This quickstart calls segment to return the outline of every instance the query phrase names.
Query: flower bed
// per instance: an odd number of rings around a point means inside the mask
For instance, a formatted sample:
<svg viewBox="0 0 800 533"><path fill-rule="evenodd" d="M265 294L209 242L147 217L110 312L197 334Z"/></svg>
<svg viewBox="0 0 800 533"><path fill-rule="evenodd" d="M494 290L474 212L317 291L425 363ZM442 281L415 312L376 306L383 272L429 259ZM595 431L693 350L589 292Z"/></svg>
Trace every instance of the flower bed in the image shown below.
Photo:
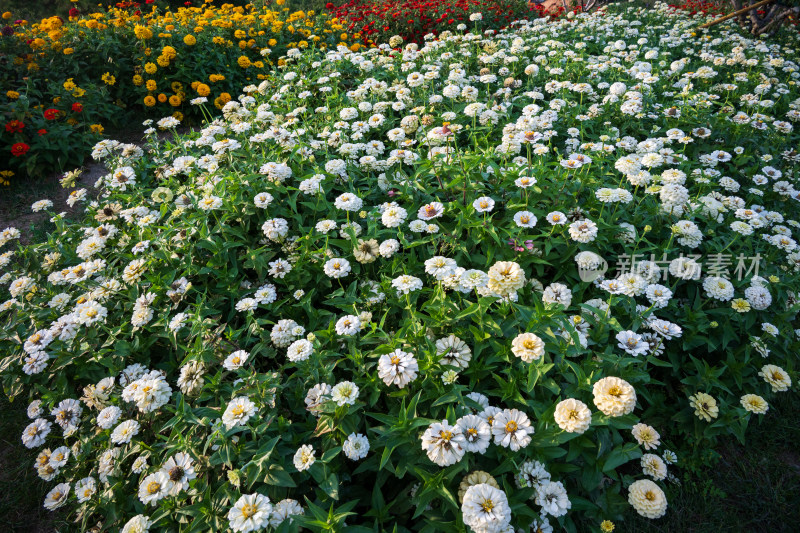
<svg viewBox="0 0 800 533"><path fill-rule="evenodd" d="M206 98L219 109L244 85L264 79L274 65L282 65L288 48L325 47L349 40L348 34L328 17L309 12L278 9L209 5L162 11L153 6L152 11L143 13L138 7L116 8L103 12L72 16L67 20L54 16L35 24L13 19L13 13L4 13L6 27L0 42L0 85L6 89L0 97L0 116L39 126L42 111L51 108L59 112L48 129L54 135L38 141L38 127L15 132L0 130L0 151L14 156L0 158L0 170L10 170L35 176L65 167L65 163L79 164L87 151L85 147L97 141L93 134L108 125L120 126L142 113L171 114L180 119L194 110L189 103L196 98ZM68 83L78 88L65 97L63 87ZM78 100L83 109L76 114L70 107ZM27 145L31 152L19 153L21 144Z"/></svg>
<svg viewBox="0 0 800 533"><path fill-rule="evenodd" d="M437 34L443 31L459 31L469 27L473 29L497 29L504 28L513 21L523 18L532 12L527 0L500 1L496 0L411 0L402 2L367 0L353 0L339 5L328 3L326 7L338 19L342 21L350 32L358 32L364 40L385 41L392 35L399 35L408 41L421 42L426 34Z"/></svg>
<svg viewBox="0 0 800 533"><path fill-rule="evenodd" d="M8 394L29 401L30 425L21 432L23 445L39 450L37 473L54 485L44 506L65 510L81 531L99 524L128 532L150 530L228 530L464 531L612 529L631 509L651 519L665 515L674 474L708 456L720 437L744 440L748 424L768 411L770 398L792 388L797 365L796 292L800 288L797 214L798 64L796 45L759 45L724 24L697 41L686 37L697 23L661 4L655 12L630 8L551 23L529 22L496 34L447 35L425 45L354 52L343 46L325 53L290 53L280 74L249 86L200 132L137 148L106 140L92 154L110 168L95 199L78 189L71 200L86 204L86 217L77 225L55 218L57 232L45 243L13 249L16 229L2 230L1 379ZM167 116L152 127L175 128L179 121ZM45 199L32 209L50 209Z"/></svg>

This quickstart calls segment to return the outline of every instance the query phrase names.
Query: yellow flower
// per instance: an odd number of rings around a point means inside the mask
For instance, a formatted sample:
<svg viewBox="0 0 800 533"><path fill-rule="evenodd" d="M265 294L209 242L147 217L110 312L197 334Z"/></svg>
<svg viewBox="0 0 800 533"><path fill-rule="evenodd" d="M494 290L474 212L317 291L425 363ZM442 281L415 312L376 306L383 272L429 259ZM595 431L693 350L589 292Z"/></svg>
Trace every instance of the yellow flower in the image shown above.
<svg viewBox="0 0 800 533"><path fill-rule="evenodd" d="M285 4L285 0L276 0L276 4L279 6L283 6Z"/></svg>
<svg viewBox="0 0 800 533"><path fill-rule="evenodd" d="M172 116L178 120L183 122L184 116L180 111L176 111Z"/></svg>
<svg viewBox="0 0 800 533"><path fill-rule="evenodd" d="M97 134L101 134L105 131L104 130L103 126L99 124L92 124L91 126L90 124L90 129L93 133Z"/></svg>
<svg viewBox="0 0 800 533"><path fill-rule="evenodd" d="M116 80L115 76L111 75L110 72L106 72L102 77L102 81L108 85L109 85L113 86L116 82Z"/></svg>
<svg viewBox="0 0 800 533"><path fill-rule="evenodd" d="M183 39L184 44L188 46L192 46L196 44L196 39L193 35L189 34L187 34Z"/></svg>
<svg viewBox="0 0 800 533"><path fill-rule="evenodd" d="M342 33L340 36L340 39L343 41L347 40L348 36L346 33Z"/></svg>
<svg viewBox="0 0 800 533"><path fill-rule="evenodd" d="M85 95L85 90L80 88L76 88L72 95L77 98L81 97Z"/></svg>
<svg viewBox="0 0 800 533"><path fill-rule="evenodd" d="M12 18L12 13L7 11L2 14L2 18L6 20Z"/></svg>
<svg viewBox="0 0 800 533"><path fill-rule="evenodd" d="M246 56L240 56L237 61L238 65L242 68L247 68L251 66L251 62L249 58Z"/></svg>
<svg viewBox="0 0 800 533"><path fill-rule="evenodd" d="M137 38L144 40L149 39L153 37L152 31L148 28L140 25L136 25L134 29L134 33Z"/></svg>
<svg viewBox="0 0 800 533"><path fill-rule="evenodd" d="M199 96L208 96L210 93L210 88L207 84L200 83L196 86L196 90Z"/></svg>
<svg viewBox="0 0 800 533"><path fill-rule="evenodd" d="M177 55L177 51L173 47L169 46L165 46L162 50L162 55L170 59L174 59Z"/></svg>
<svg viewBox="0 0 800 533"><path fill-rule="evenodd" d="M134 75L132 81L135 86L141 86L144 82L142 76L137 74L138 75Z"/></svg>
<svg viewBox="0 0 800 533"><path fill-rule="evenodd" d="M169 57L162 55L160 55L156 60L159 66L164 67L165 67L169 66L170 62L170 61Z"/></svg>
<svg viewBox="0 0 800 533"><path fill-rule="evenodd" d="M615 529L615 525L612 521L608 520L605 520L601 522L600 527L602 532L605 533L610 533Z"/></svg>
<svg viewBox="0 0 800 533"><path fill-rule="evenodd" d="M145 72L150 75L154 74L157 70L157 66L153 63L151 62L147 62L144 67Z"/></svg>
<svg viewBox="0 0 800 533"><path fill-rule="evenodd" d="M6 96L10 99L15 100L19 98L20 94L19 92L11 90L10 90L6 92Z"/></svg>
<svg viewBox="0 0 800 533"><path fill-rule="evenodd" d="M146 85L147 90L153 92L157 90L157 84L155 80L147 80Z"/></svg>
<svg viewBox="0 0 800 533"><path fill-rule="evenodd" d="M150 95L149 95L144 98L144 104L148 107L153 107L156 103L156 101L154 97Z"/></svg>
<svg viewBox="0 0 800 533"><path fill-rule="evenodd" d="M243 39L248 35L242 30L236 30L234 33L234 37L237 39Z"/></svg>
<svg viewBox="0 0 800 533"><path fill-rule="evenodd" d="M157 98L160 103L165 103L168 101L168 97L163 93L159 93L161 94L158 94Z"/></svg>
<svg viewBox="0 0 800 533"><path fill-rule="evenodd" d="M716 400L711 396L703 392L699 392L694 395L689 397L691 407L695 409L695 415L699 418L704 420L710 422L712 418L717 418L719 411Z"/></svg>
<svg viewBox="0 0 800 533"><path fill-rule="evenodd" d="M176 93L182 91L183 87L181 83L176 81L172 82L170 86L172 91Z"/></svg>
<svg viewBox="0 0 800 533"><path fill-rule="evenodd" d="M277 40L273 38L274 39L269 39L268 44L270 46L276 46L277 44Z"/></svg>
<svg viewBox="0 0 800 533"><path fill-rule="evenodd" d="M70 47L68 47L63 49L63 54L66 55L70 55L74 53L74 49Z"/></svg>
<svg viewBox="0 0 800 533"><path fill-rule="evenodd" d="M5 186L10 185L9 177L10 179L14 174L12 171L8 170L3 170L5 171L0 171L0 184L5 185Z"/></svg>

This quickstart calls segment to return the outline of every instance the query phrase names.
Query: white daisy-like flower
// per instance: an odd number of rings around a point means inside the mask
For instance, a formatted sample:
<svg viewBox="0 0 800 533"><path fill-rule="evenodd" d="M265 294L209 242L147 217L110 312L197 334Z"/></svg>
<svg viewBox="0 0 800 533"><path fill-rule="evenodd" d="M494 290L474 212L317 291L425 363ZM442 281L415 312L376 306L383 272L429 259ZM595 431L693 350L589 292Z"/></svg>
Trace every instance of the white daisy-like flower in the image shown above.
<svg viewBox="0 0 800 533"><path fill-rule="evenodd" d="M423 449L431 461L440 466L449 466L461 460L465 453L465 444L466 440L460 428L449 424L446 419L441 422L437 422L430 425L426 430L422 436L421 443Z"/></svg>
<svg viewBox="0 0 800 533"><path fill-rule="evenodd" d="M301 472L309 469L314 463L316 461L313 448L311 445L302 445L296 452L293 459L293 462L296 469Z"/></svg>
<svg viewBox="0 0 800 533"><path fill-rule="evenodd" d="M343 445L343 451L346 457L351 460L355 461L365 458L370 448L369 441L365 435L358 433L351 433Z"/></svg>
<svg viewBox="0 0 800 533"><path fill-rule="evenodd" d="M396 385L401 389L416 378L419 367L417 361L411 353L397 349L391 353L381 355L378 362L378 377L383 380L386 385Z"/></svg>
<svg viewBox="0 0 800 533"><path fill-rule="evenodd" d="M531 435L535 432L529 419L525 413L516 409L505 409L494 416L491 426L495 444L509 448L513 451L517 451L521 448L526 447L532 440Z"/></svg>
<svg viewBox="0 0 800 533"><path fill-rule="evenodd" d="M245 495L240 497L229 511L227 517L230 529L234 532L247 533L265 528L269 524L270 516L273 510L273 507L268 497L257 493Z"/></svg>

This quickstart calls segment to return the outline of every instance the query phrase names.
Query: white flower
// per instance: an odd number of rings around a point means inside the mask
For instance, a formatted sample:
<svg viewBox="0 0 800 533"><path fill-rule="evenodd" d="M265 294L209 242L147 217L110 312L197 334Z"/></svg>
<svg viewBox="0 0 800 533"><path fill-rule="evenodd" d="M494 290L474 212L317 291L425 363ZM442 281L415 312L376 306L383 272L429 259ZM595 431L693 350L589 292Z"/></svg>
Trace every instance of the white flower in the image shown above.
<svg viewBox="0 0 800 533"><path fill-rule="evenodd" d="M238 425L245 425L250 418L254 415L256 410L255 405L247 396L241 396L235 398L228 404L224 413L223 412L222 420L225 426L229 430Z"/></svg>
<svg viewBox="0 0 800 533"><path fill-rule="evenodd" d="M539 489L535 500L536 504L542 506L542 513L551 515L557 517L565 515L571 507L571 503L568 497L566 490L561 482L554 481L550 481L543 484Z"/></svg>
<svg viewBox="0 0 800 533"><path fill-rule="evenodd" d="M512 342L511 350L513 354L521 359L526 363L530 363L541 358L544 354L544 342L536 335L532 333L523 333L516 336Z"/></svg>
<svg viewBox="0 0 800 533"><path fill-rule="evenodd" d="M666 478L667 474L667 467L662 458L654 454L644 454L641 458L640 463L645 474L656 480L662 480Z"/></svg>
<svg viewBox="0 0 800 533"><path fill-rule="evenodd" d="M398 294L408 294L411 292L421 289L423 285L422 280L413 276L407 275L402 275L391 281L392 285L398 292Z"/></svg>
<svg viewBox="0 0 800 533"><path fill-rule="evenodd" d="M295 500L287 498L276 503L273 508L269 523L271 527L275 528L279 527L282 522L286 520L291 520L291 516L302 516L304 513L302 506Z"/></svg>
<svg viewBox="0 0 800 533"><path fill-rule="evenodd" d="M567 432L582 434L590 427L592 415L587 405L576 399L571 398L562 401L557 404L554 414L555 421L561 429Z"/></svg>
<svg viewBox="0 0 800 533"><path fill-rule="evenodd" d="M463 522L476 532L487 533L499 533L507 530L511 519L511 510L504 492L487 483L481 483L471 486L465 491L462 507Z"/></svg>
<svg viewBox="0 0 800 533"><path fill-rule="evenodd" d="M618 342L617 346L630 355L637 356L647 352L649 345L647 342L643 341L641 336L630 330L626 330L618 333L616 336Z"/></svg>
<svg viewBox="0 0 800 533"><path fill-rule="evenodd" d="M608 416L621 416L632 412L636 403L636 393L633 387L629 383L622 379L617 377L606 377L597 381L593 386L594 402L599 410Z"/></svg>
<svg viewBox="0 0 800 533"><path fill-rule="evenodd" d="M513 451L517 451L521 448L526 447L532 440L531 435L535 432L529 419L526 414L516 409L506 409L496 414L491 425L492 432L495 444L509 448Z"/></svg>
<svg viewBox="0 0 800 533"><path fill-rule="evenodd" d="M365 435L358 433L351 433L343 445L343 452L348 459L355 461L362 459L366 456L369 451L370 447L369 441Z"/></svg>
<svg viewBox="0 0 800 533"><path fill-rule="evenodd" d="M330 394L332 402L333 400L338 406L353 405L357 399L359 394L359 387L353 383L348 381L344 381L339 383L332 388Z"/></svg>
<svg viewBox="0 0 800 533"><path fill-rule="evenodd" d="M129 443L132 437L139 433L140 426L138 422L134 420L126 420L118 425L111 434L110 439L114 444L120 444Z"/></svg>
<svg viewBox="0 0 800 533"><path fill-rule="evenodd" d="M492 436L490 426L485 419L478 415L470 414L462 417L457 420L456 425L461 431L464 436L465 441L463 446L466 451L471 452L484 453L490 444Z"/></svg>
<svg viewBox="0 0 800 533"><path fill-rule="evenodd" d="M359 317L354 315L346 315L337 320L335 326L335 330L338 335L350 336L354 335L360 331L361 323Z"/></svg>
<svg viewBox="0 0 800 533"><path fill-rule="evenodd" d="M120 533L148 533L151 522L146 516L139 514L128 520L122 529Z"/></svg>
<svg viewBox="0 0 800 533"><path fill-rule="evenodd" d="M293 362L304 361L308 359L313 352L313 347L312 343L305 339L301 339L292 343L287 350L287 358Z"/></svg>
<svg viewBox="0 0 800 533"><path fill-rule="evenodd" d="M473 201L472 205L475 210L480 213L487 212L491 211L494 208L495 202L492 198L483 196Z"/></svg>
<svg viewBox="0 0 800 533"><path fill-rule="evenodd" d="M378 376L387 385L395 384L401 389L416 378L419 367L417 361L412 354L396 349L393 353L381 355L378 362Z"/></svg>
<svg viewBox="0 0 800 533"><path fill-rule="evenodd" d="M42 418L38 418L26 427L22 435L22 443L28 448L33 448L41 446L45 441L45 439L51 430L52 424L48 421Z"/></svg>
<svg viewBox="0 0 800 533"><path fill-rule="evenodd" d="M250 354L246 351L242 350L237 350L227 356L223 363L224 368L230 371L234 371L242 367L248 359Z"/></svg>
<svg viewBox="0 0 800 533"><path fill-rule="evenodd" d="M69 483L62 483L57 485L46 495L44 505L45 508L51 511L59 508L65 504L70 491L70 487Z"/></svg>
<svg viewBox="0 0 800 533"><path fill-rule="evenodd" d="M514 220L515 224L519 227L530 228L535 226L537 222L537 218L532 212L528 211L519 211L514 216Z"/></svg>
<svg viewBox="0 0 800 533"><path fill-rule="evenodd" d="M149 504L156 505L158 501L167 496L170 484L169 477L163 472L159 471L146 476L140 485L138 495L139 499L146 505Z"/></svg>
<svg viewBox="0 0 800 533"><path fill-rule="evenodd" d="M179 494L181 490L188 490L190 481L196 479L196 474L191 457L184 452L179 452L167 460L160 471L164 473L168 476L170 484L168 491L170 495L174 496Z"/></svg>
<svg viewBox="0 0 800 533"><path fill-rule="evenodd" d="M334 258L327 261L324 266L324 273L331 278L338 279L347 276L351 269L350 263L346 259L340 258Z"/></svg>
<svg viewBox="0 0 800 533"><path fill-rule="evenodd" d="M441 423L435 422L428 427L422 436L421 444L429 459L436 464L440 466L449 466L461 460L465 453L465 438L459 427L450 425L445 419Z"/></svg>
<svg viewBox="0 0 800 533"><path fill-rule="evenodd" d="M628 488L629 492L628 501L641 516L652 519L656 519L661 517L665 514L667 507L667 503L665 495L661 488L652 481L645 479L634 481Z"/></svg>
<svg viewBox="0 0 800 533"><path fill-rule="evenodd" d="M361 209L363 205L363 201L358 197L353 194L349 193L345 193L338 196L335 200L334 205L339 209L352 212L357 211Z"/></svg>
<svg viewBox="0 0 800 533"><path fill-rule="evenodd" d="M296 452L293 459L293 462L296 469L301 472L309 469L315 461L313 446L309 445L302 445Z"/></svg>
<svg viewBox="0 0 800 533"><path fill-rule="evenodd" d="M253 493L255 494L244 495L240 497L229 511L227 517L230 529L234 532L246 533L262 529L267 527L273 507L268 497L261 494Z"/></svg>
<svg viewBox="0 0 800 533"><path fill-rule="evenodd" d="M122 412L120 408L112 405L103 409L97 416L97 425L102 429L108 429L116 424Z"/></svg>

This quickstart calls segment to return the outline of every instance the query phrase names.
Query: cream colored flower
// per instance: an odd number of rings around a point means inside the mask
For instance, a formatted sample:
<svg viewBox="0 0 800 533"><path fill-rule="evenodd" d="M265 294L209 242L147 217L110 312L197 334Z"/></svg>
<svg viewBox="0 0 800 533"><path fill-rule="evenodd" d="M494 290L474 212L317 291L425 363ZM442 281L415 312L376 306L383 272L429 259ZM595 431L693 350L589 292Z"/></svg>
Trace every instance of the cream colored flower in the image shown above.
<svg viewBox="0 0 800 533"><path fill-rule="evenodd" d="M544 353L544 342L536 335L532 333L523 333L516 336L512 342L511 352L526 363L530 363L542 357Z"/></svg>
<svg viewBox="0 0 800 533"><path fill-rule="evenodd" d="M590 426L592 415L588 406L579 400L570 398L562 401L557 404L554 415L555 420L559 427L566 432L583 434Z"/></svg>
<svg viewBox="0 0 800 533"><path fill-rule="evenodd" d="M719 411L716 400L711 396L703 392L699 392L696 394L689 397L691 407L695 409L695 415L704 420L710 422L712 418L717 418Z"/></svg>
<svg viewBox="0 0 800 533"><path fill-rule="evenodd" d="M740 402L743 407L749 412L757 414L764 414L768 411L769 407L768 403L761 396L753 394L746 394L741 397Z"/></svg>
<svg viewBox="0 0 800 533"><path fill-rule="evenodd" d="M637 442L647 450L651 450L657 448L660 444L660 434L652 427L642 423L638 423L632 427L632 433Z"/></svg>
<svg viewBox="0 0 800 533"><path fill-rule="evenodd" d="M664 492L657 484L650 480L644 479L636 481L630 485L629 490L628 500L631 506L643 517L654 519L659 518L665 514L667 507L667 501Z"/></svg>
<svg viewBox="0 0 800 533"><path fill-rule="evenodd" d="M791 379L787 373L781 368L775 365L768 364L762 367L758 374L760 376L772 387L772 392L778 392L787 391L791 385Z"/></svg>
<svg viewBox="0 0 800 533"><path fill-rule="evenodd" d="M502 296L506 296L511 294L522 288L525 282L525 275L520 266L515 262L496 262L489 270L487 274L489 278L488 285L489 290Z"/></svg>
<svg viewBox="0 0 800 533"><path fill-rule="evenodd" d="M491 475L484 471L476 470L464 477L459 486L458 496L461 503L463 503L464 495L471 486L484 483L490 485L495 488L500 489L499 485L495 479Z"/></svg>
<svg viewBox="0 0 800 533"><path fill-rule="evenodd" d="M636 402L636 393L634 388L626 381L617 377L607 377L601 379L593 385L594 402L599 410L608 416L620 416L631 413L634 409Z"/></svg>
<svg viewBox="0 0 800 533"><path fill-rule="evenodd" d="M641 465L644 473L656 480L664 480L667 474L667 468L666 464L662 459L662 458L654 454L644 454L641 458Z"/></svg>

